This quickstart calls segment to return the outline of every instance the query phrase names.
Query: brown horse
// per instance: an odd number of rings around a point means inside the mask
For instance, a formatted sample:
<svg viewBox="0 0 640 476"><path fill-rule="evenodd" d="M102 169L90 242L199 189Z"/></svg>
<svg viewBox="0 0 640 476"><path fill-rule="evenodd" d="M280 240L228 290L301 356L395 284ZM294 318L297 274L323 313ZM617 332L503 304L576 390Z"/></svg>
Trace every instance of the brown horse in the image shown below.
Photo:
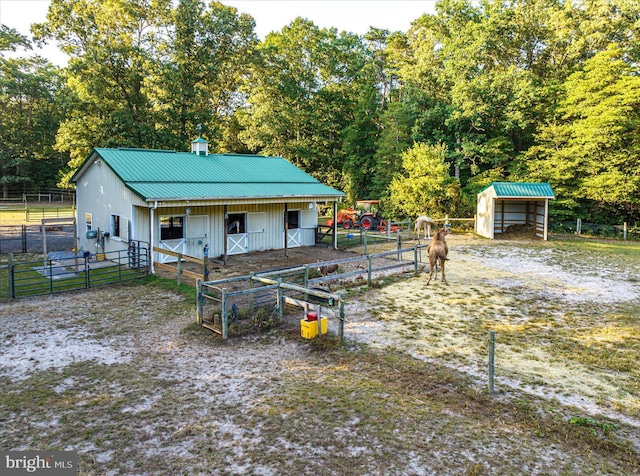
<svg viewBox="0 0 640 476"><path fill-rule="evenodd" d="M441 269L442 280L447 286L448 284L445 274L445 261L447 260L448 248L445 239L446 234L451 232L445 228L441 228L436 233L427 249L428 251L430 267L430 271L429 278L426 284L427 284L428 286L435 271L437 279L437 267L439 262Z"/></svg>

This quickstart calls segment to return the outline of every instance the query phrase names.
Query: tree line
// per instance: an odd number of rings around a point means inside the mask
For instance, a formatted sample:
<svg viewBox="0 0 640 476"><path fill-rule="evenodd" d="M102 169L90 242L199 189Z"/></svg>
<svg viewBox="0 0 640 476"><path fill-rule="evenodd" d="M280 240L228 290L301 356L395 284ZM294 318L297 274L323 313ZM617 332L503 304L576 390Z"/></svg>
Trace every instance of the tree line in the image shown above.
<svg viewBox="0 0 640 476"><path fill-rule="evenodd" d="M55 40L69 58L67 68L57 68L38 56L0 57L0 164L4 191L14 184L45 186L64 184L93 147L131 147L186 150L199 123L212 151L280 155L320 180L347 193L349 204L358 199L382 199L388 215L399 218L424 214L473 215L476 193L492 181L548 181L558 197L550 206L556 219L584 218L601 222L638 221L640 214L640 3L635 0L439 0L433 13L416 18L408 32L393 32L372 27L364 36L321 27L301 17L261 41L256 37L254 18L221 3L196 0L53 0L45 22L33 25L30 39L3 25L0 30L0 53Z"/></svg>

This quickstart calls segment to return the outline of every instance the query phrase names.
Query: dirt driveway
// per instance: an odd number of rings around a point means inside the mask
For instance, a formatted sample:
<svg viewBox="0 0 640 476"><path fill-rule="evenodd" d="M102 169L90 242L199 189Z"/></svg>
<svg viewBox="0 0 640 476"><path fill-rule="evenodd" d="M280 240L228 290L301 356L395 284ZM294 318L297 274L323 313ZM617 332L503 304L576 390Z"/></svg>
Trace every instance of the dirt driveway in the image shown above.
<svg viewBox="0 0 640 476"><path fill-rule="evenodd" d="M178 293L170 281L153 281L145 285L114 286L61 295L18 300L2 305L0 316L0 449L57 449L78 451L81 475L310 474L335 475L489 475L633 474L640 466L639 379L637 357L640 346L638 310L640 259L636 250L627 259L602 261L605 247L577 248L556 243L496 242L455 235L450 238L449 287L440 282L425 287L425 275L376 281L376 288L349 287L344 349L332 338L301 340L298 327L275 328L226 341L196 325L194 296ZM246 255L241 270L282 267L345 254L314 250L290 250L293 256ZM487 331L496 331L496 395L486 394Z"/></svg>

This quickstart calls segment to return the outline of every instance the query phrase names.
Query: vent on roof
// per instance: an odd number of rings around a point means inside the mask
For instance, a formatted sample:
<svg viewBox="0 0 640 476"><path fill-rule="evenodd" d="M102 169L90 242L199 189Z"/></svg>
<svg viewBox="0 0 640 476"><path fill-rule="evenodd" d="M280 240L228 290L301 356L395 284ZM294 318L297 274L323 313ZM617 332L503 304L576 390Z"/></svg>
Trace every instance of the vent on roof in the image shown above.
<svg viewBox="0 0 640 476"><path fill-rule="evenodd" d="M204 155L204 156L208 155L208 142L200 136L191 142L191 152L198 155Z"/></svg>

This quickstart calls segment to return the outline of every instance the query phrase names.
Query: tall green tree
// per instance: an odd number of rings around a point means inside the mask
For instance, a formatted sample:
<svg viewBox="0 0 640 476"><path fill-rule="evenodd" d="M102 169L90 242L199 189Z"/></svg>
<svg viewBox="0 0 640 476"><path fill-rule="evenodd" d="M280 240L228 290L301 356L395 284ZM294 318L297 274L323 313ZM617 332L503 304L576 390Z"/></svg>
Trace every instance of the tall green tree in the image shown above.
<svg viewBox="0 0 640 476"><path fill-rule="evenodd" d="M344 180L343 184L348 203L354 203L360 199L370 199L377 196L374 181L376 174L376 164L375 155L377 149L376 145L379 135L378 123L381 104L378 89L372 84L366 84L361 87L359 96L355 105L353 122L344 130L343 148L345 157L343 167Z"/></svg>
<svg viewBox="0 0 640 476"><path fill-rule="evenodd" d="M212 149L220 148L224 137L237 128L233 116L239 100L238 89L243 77L249 72L253 51L258 41L254 32L255 24L254 19L245 14L238 14L236 9L213 1L207 6L200 0L180 0L171 15L167 37L160 43L158 59L158 72L149 79L149 92L157 120L157 129L165 146L179 150L183 149L193 137L197 124L201 124L211 144Z"/></svg>
<svg viewBox="0 0 640 476"><path fill-rule="evenodd" d="M0 29L0 167L3 198L7 197L11 187L29 188L54 186L58 177L58 171L68 158L54 149L56 133L63 114L60 98L64 89L63 79L58 69L41 57L3 58L2 51L15 51L20 47L31 47L28 39L3 25Z"/></svg>
<svg viewBox="0 0 640 476"><path fill-rule="evenodd" d="M451 178L448 165L445 160L446 152L446 146L442 144L438 145L430 145L423 143L416 143L412 147L402 154L402 172L397 174L393 179L389 187L390 194L387 202L387 207L396 217L416 217L425 213L434 216L442 216L446 214L455 214L460 207L460 189L458 180Z"/></svg>
<svg viewBox="0 0 640 476"><path fill-rule="evenodd" d="M624 51L617 45L613 45L584 63L584 67L570 76L565 83L566 96L560 105L558 116L543 127L538 137L539 144L529 151L531 172L533 177L550 181L558 194L568 200L567 205L589 215L601 212L603 217L612 212L637 220L640 216L640 73L637 63L630 64Z"/></svg>
<svg viewBox="0 0 640 476"><path fill-rule="evenodd" d="M353 116L353 106L357 97L357 92L353 85L363 64L363 45L356 35L344 33L339 35L335 29L320 29L310 21L298 18L278 32L271 33L258 48L258 61L246 85L247 107L240 116L241 124L246 128L240 138L255 152L283 156L317 178L335 186L340 185L343 160L342 135Z"/></svg>
<svg viewBox="0 0 640 476"><path fill-rule="evenodd" d="M219 142L234 143L229 134L237 130L237 123L232 116L241 99L237 86L251 59L251 52L256 42L253 19L217 2L211 2L207 8L202 0L181 0L175 4L170 0L53 0L45 23L34 27L38 39L55 38L70 57L66 80L70 89L68 115L58 131L58 148L71 154L67 180L92 147L134 147L186 149L196 130L196 124L202 124L214 149Z"/></svg>

